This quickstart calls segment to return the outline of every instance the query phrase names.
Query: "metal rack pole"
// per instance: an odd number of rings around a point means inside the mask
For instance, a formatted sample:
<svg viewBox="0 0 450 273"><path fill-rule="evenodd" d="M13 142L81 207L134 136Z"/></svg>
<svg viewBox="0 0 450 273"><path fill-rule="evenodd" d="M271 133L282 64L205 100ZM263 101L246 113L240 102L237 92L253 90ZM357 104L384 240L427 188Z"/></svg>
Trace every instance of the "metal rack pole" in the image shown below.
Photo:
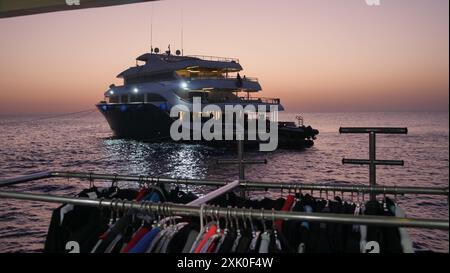
<svg viewBox="0 0 450 273"><path fill-rule="evenodd" d="M378 186L356 185L317 184L294 183L290 183L247 181L241 181L239 186L243 188L256 189L283 189L302 190L327 191L364 193L393 194L424 194L449 196L449 187L418 187L388 186L376 185ZM0 187L13 185L45 178L73 178L91 180L106 180L130 182L142 183L143 182L154 183L158 182L163 183L170 183L194 185L216 186L220 187L229 184L225 181L215 180L188 179L166 178L128 175L106 174L75 172L43 172L35 174L7 179L0 181Z"/></svg>
<svg viewBox="0 0 450 273"><path fill-rule="evenodd" d="M52 174L49 172L40 172L38 173L37 173L26 175L10 178L2 180L0 180L0 187L13 185L36 180L48 178L52 177Z"/></svg>
<svg viewBox="0 0 450 273"><path fill-rule="evenodd" d="M300 190L325 191L330 191L354 193L369 193L373 192L381 194L397 194L401 195L408 194L421 194L438 195L449 196L449 187L414 187L392 186L386 186L378 185L374 186L360 185L346 185L324 184L309 184L287 183L263 182L253 182L249 181L247 182L242 182L240 187L254 188L287 189L291 189L295 191Z"/></svg>
<svg viewBox="0 0 450 273"><path fill-rule="evenodd" d="M152 213L162 211L168 211L170 215L189 216L199 216L202 214L224 217L231 215L238 217L247 217L270 220L274 219L289 220L294 220L325 223L354 224L398 227L421 228L449 230L449 221L445 220L406 218L401 218L382 216L360 216L336 214L315 213L311 213L283 211L273 211L249 209L227 208L208 206L203 207L203 212L198 206L189 206L177 204L157 203L152 203L148 202L140 203L132 201L116 200L101 200L85 198L65 197L50 195L4 191L0 191L0 198L10 198L23 200L36 201L55 203L65 203L84 206L108 208L118 210L134 209L139 211Z"/></svg>
<svg viewBox="0 0 450 273"><path fill-rule="evenodd" d="M260 189L286 189L290 188L294 190L313 190L354 192L367 193L373 192L387 194L419 194L442 195L449 196L449 188L427 187L405 187L389 186L343 185L323 185L317 184L295 183L263 182L265 181L240 181L240 187L244 187ZM52 172L51 177L68 177L90 179L102 179L139 182L156 182L171 183L213 186L223 186L227 184L227 181L213 180L187 179L166 178L124 175L114 175L102 174L82 173L60 172Z"/></svg>

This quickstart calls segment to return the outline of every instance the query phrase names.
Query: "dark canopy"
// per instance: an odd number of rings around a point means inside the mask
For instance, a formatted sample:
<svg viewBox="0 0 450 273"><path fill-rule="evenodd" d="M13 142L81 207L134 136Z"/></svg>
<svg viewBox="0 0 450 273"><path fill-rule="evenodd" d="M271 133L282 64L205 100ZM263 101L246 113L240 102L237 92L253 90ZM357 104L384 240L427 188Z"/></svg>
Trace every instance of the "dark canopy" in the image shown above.
<svg viewBox="0 0 450 273"><path fill-rule="evenodd" d="M128 4L143 2L157 1L159 0L37 0L0 0L0 18L21 16L28 15L50 12L69 10L75 10L89 8L110 6Z"/></svg>

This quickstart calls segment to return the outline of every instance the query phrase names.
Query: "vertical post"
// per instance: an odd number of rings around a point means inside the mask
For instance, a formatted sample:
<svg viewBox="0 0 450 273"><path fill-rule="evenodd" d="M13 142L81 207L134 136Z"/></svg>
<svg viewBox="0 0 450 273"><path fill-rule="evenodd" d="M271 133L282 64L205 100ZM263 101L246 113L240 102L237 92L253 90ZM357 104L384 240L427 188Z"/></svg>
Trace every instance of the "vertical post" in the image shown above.
<svg viewBox="0 0 450 273"><path fill-rule="evenodd" d="M218 165L219 164L238 164L239 170L239 182L241 182L245 181L245 165L248 164L267 164L267 160L245 160L244 157L244 140L238 139L237 140L238 156L238 160L217 160ZM245 198L245 187L241 187L241 196Z"/></svg>
<svg viewBox="0 0 450 273"><path fill-rule="evenodd" d="M373 131L369 133L369 158L370 162L369 169L369 174L370 186L376 186L376 135ZM376 196L375 192L370 194L370 199L372 200L376 200Z"/></svg>
<svg viewBox="0 0 450 273"><path fill-rule="evenodd" d="M244 141L242 140L238 140L238 152L239 170L239 181L244 181L245 179L245 173L244 154ZM246 192L244 188L242 186L241 189L241 197L245 199L246 197Z"/></svg>
<svg viewBox="0 0 450 273"><path fill-rule="evenodd" d="M243 159L244 153L244 147L243 140L239 140L237 141L238 147L238 155L239 173L239 180L243 181L244 179L245 181L245 172L244 158Z"/></svg>

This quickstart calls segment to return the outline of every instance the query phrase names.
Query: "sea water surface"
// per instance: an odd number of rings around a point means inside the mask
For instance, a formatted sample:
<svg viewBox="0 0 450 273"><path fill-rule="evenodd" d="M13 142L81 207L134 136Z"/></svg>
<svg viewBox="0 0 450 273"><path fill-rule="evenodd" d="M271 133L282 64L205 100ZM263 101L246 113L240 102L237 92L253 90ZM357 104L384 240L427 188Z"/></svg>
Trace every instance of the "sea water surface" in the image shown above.
<svg viewBox="0 0 450 273"><path fill-rule="evenodd" d="M321 131L313 147L305 150L281 150L265 153L254 151L247 152L245 157L267 159L268 165L251 165L246 168L246 179L262 181L355 184L368 185L368 166L341 165L342 158L368 158L368 135L341 135L337 132L340 126L393 126L408 127L409 135L378 135L377 140L377 158L382 159L401 159L405 161L405 167L377 167L377 182L382 185L442 187L449 187L449 112L441 113L307 113L303 114L306 123ZM216 164L217 159L236 157L236 152L199 145L164 143L148 143L130 140L114 139L107 123L99 113L92 112L77 115L48 119L32 116L0 116L0 179L47 170L55 170L131 174L172 177L221 179L230 181L237 178L237 166ZM52 210L59 205L8 199L0 199L0 252L42 252ZM448 201L446 197L409 195L396 198L398 203L405 209L409 217L449 219ZM9 190L38 193L59 194L71 196L88 187L90 183L64 179L48 179L8 187ZM428 251L449 252L449 231L418 229L408 229L417 250ZM282 113L279 120L295 120L295 114ZM275 198L280 196L280 191L264 193Z"/></svg>

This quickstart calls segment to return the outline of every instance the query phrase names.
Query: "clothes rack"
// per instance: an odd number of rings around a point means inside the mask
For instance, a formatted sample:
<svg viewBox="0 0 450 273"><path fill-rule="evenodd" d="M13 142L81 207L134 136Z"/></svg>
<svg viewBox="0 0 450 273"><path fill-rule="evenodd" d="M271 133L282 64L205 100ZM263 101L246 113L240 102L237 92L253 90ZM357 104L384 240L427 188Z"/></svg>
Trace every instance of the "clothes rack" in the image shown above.
<svg viewBox="0 0 450 273"><path fill-rule="evenodd" d="M307 213L284 211L273 211L248 209L215 207L213 206L190 206L164 203L138 202L114 199L107 200L71 197L65 197L53 195L25 193L9 191L0 191L0 197L24 200L57 203L62 203L92 207L109 208L120 211L130 210L131 209L149 213L159 213L163 212L169 215L190 216L195 216L197 217L205 215L224 217L232 216L237 217L249 217L253 219L272 220L296 220L327 223L354 224L365 225L388 226L416 228L422 228L448 230L449 226L448 220L421 219L413 218L402 218L379 216L362 216L344 215L328 213Z"/></svg>

